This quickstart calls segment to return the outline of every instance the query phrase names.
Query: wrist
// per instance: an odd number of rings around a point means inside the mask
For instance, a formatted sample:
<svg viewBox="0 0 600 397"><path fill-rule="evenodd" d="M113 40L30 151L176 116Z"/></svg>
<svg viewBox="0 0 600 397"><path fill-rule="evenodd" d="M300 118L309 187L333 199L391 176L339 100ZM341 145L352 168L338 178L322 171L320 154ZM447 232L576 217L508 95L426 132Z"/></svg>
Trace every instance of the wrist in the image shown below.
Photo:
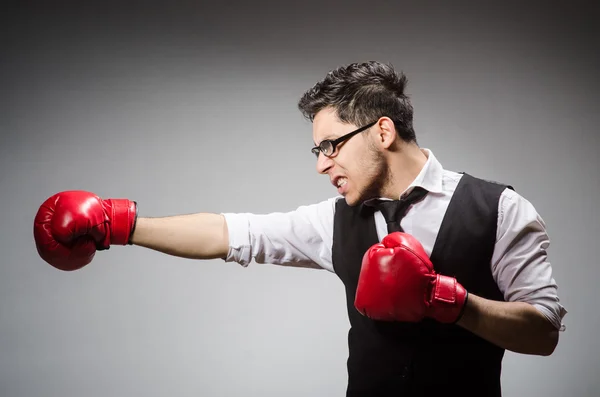
<svg viewBox="0 0 600 397"><path fill-rule="evenodd" d="M135 207L135 212L133 220L133 223L128 237L127 244L128 245L133 245L133 241L132 241L136 226L137 226L137 222L139 214L139 208L136 201L132 202Z"/></svg>
<svg viewBox="0 0 600 397"><path fill-rule="evenodd" d="M468 299L468 293L464 287L453 277L437 274L434 280L429 302L430 306L428 316L442 323L454 324L458 322L463 315Z"/></svg>
<svg viewBox="0 0 600 397"><path fill-rule="evenodd" d="M132 235L137 221L137 202L126 199L108 199L103 202L104 208L108 217L110 226L109 228L110 232L108 237L111 245L126 245L130 244Z"/></svg>

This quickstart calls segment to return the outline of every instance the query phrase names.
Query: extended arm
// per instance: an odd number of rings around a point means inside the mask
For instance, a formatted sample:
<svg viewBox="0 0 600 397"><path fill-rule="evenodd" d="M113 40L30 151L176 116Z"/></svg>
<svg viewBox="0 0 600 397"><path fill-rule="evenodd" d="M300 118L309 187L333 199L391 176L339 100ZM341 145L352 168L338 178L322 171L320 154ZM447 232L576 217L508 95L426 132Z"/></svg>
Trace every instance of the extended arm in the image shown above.
<svg viewBox="0 0 600 397"><path fill-rule="evenodd" d="M139 217L137 203L128 199L103 199L94 193L82 191L64 191L49 197L40 207L34 221L34 236L38 252L43 259L58 269L70 271L79 269L92 261L97 251L109 249L113 245L124 245L133 244L175 256L194 259L221 259L246 265L251 261L296 267L331 268L331 258L332 222L335 198L315 204L301 207L287 213L253 214L232 214L200 213L157 218Z"/></svg>
<svg viewBox="0 0 600 397"><path fill-rule="evenodd" d="M130 240L132 244L155 250L164 253L180 257L195 259L207 259L224 258L228 255L229 241L227 224L223 215L210 213L199 213L195 214L183 215L159 218L138 218L135 229Z"/></svg>

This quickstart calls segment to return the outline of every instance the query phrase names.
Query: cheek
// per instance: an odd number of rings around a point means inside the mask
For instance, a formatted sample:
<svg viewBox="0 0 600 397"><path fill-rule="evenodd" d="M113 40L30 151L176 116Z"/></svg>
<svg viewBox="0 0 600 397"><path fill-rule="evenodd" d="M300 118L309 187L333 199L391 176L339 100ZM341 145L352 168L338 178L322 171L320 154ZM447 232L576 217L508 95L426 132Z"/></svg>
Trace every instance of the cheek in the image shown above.
<svg viewBox="0 0 600 397"><path fill-rule="evenodd" d="M368 150L363 150L357 158L358 159L357 163L357 167L361 170L362 173L367 173L376 168L376 164L375 157L372 152Z"/></svg>
<svg viewBox="0 0 600 397"><path fill-rule="evenodd" d="M365 182L363 181L368 181L376 172L377 167L372 157L369 153L360 153L360 155L352 164L347 167L347 171L349 175L354 182L360 184Z"/></svg>
<svg viewBox="0 0 600 397"><path fill-rule="evenodd" d="M366 147L366 143L362 146L346 147L335 160L336 164L348 177L352 181L354 185L362 185L369 181L373 176L377 174L377 162L373 152Z"/></svg>

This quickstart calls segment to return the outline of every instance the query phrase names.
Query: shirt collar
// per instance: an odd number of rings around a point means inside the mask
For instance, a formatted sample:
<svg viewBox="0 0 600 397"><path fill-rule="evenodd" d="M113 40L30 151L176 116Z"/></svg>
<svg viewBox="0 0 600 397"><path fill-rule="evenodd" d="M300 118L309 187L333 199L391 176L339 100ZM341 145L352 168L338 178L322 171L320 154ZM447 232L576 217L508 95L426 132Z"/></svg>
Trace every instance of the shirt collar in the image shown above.
<svg viewBox="0 0 600 397"><path fill-rule="evenodd" d="M417 176L401 195L403 197L412 191L413 188L419 186L431 193L441 193L443 185L443 175L444 169L431 150L426 148L422 148L421 151L426 155L427 159L423 167ZM372 205L381 200L390 200L383 198L376 198L365 201L365 204Z"/></svg>
<svg viewBox="0 0 600 397"><path fill-rule="evenodd" d="M442 193L443 172L443 168L441 164L430 149L422 148L421 151L427 156L427 160L420 172L403 194L410 192L414 186L419 186L433 193Z"/></svg>

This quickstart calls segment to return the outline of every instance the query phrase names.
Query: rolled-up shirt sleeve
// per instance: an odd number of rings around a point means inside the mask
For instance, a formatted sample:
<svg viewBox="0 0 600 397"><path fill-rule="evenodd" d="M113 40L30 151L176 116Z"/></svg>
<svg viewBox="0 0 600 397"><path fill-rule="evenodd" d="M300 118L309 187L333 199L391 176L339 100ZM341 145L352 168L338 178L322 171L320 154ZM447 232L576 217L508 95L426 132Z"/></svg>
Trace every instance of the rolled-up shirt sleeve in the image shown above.
<svg viewBox="0 0 600 397"><path fill-rule="evenodd" d="M507 189L501 197L499 205L497 240L492 261L492 272L501 291L504 295L506 301L518 301L530 303L537 309L559 330L565 330L562 320L567 312L560 303L558 295L558 288L552 274L552 267L547 252L550 242L546 229L544 221L530 202L512 190Z"/></svg>
<svg viewBox="0 0 600 397"><path fill-rule="evenodd" d="M229 238L229 251L224 260L228 262L236 262L246 267L253 261L257 263L310 268L325 269L333 272L332 258L333 226L335 203L340 197L334 197L318 203L299 207L292 211L286 212L276 212L265 214L239 213L222 213L226 220Z"/></svg>

